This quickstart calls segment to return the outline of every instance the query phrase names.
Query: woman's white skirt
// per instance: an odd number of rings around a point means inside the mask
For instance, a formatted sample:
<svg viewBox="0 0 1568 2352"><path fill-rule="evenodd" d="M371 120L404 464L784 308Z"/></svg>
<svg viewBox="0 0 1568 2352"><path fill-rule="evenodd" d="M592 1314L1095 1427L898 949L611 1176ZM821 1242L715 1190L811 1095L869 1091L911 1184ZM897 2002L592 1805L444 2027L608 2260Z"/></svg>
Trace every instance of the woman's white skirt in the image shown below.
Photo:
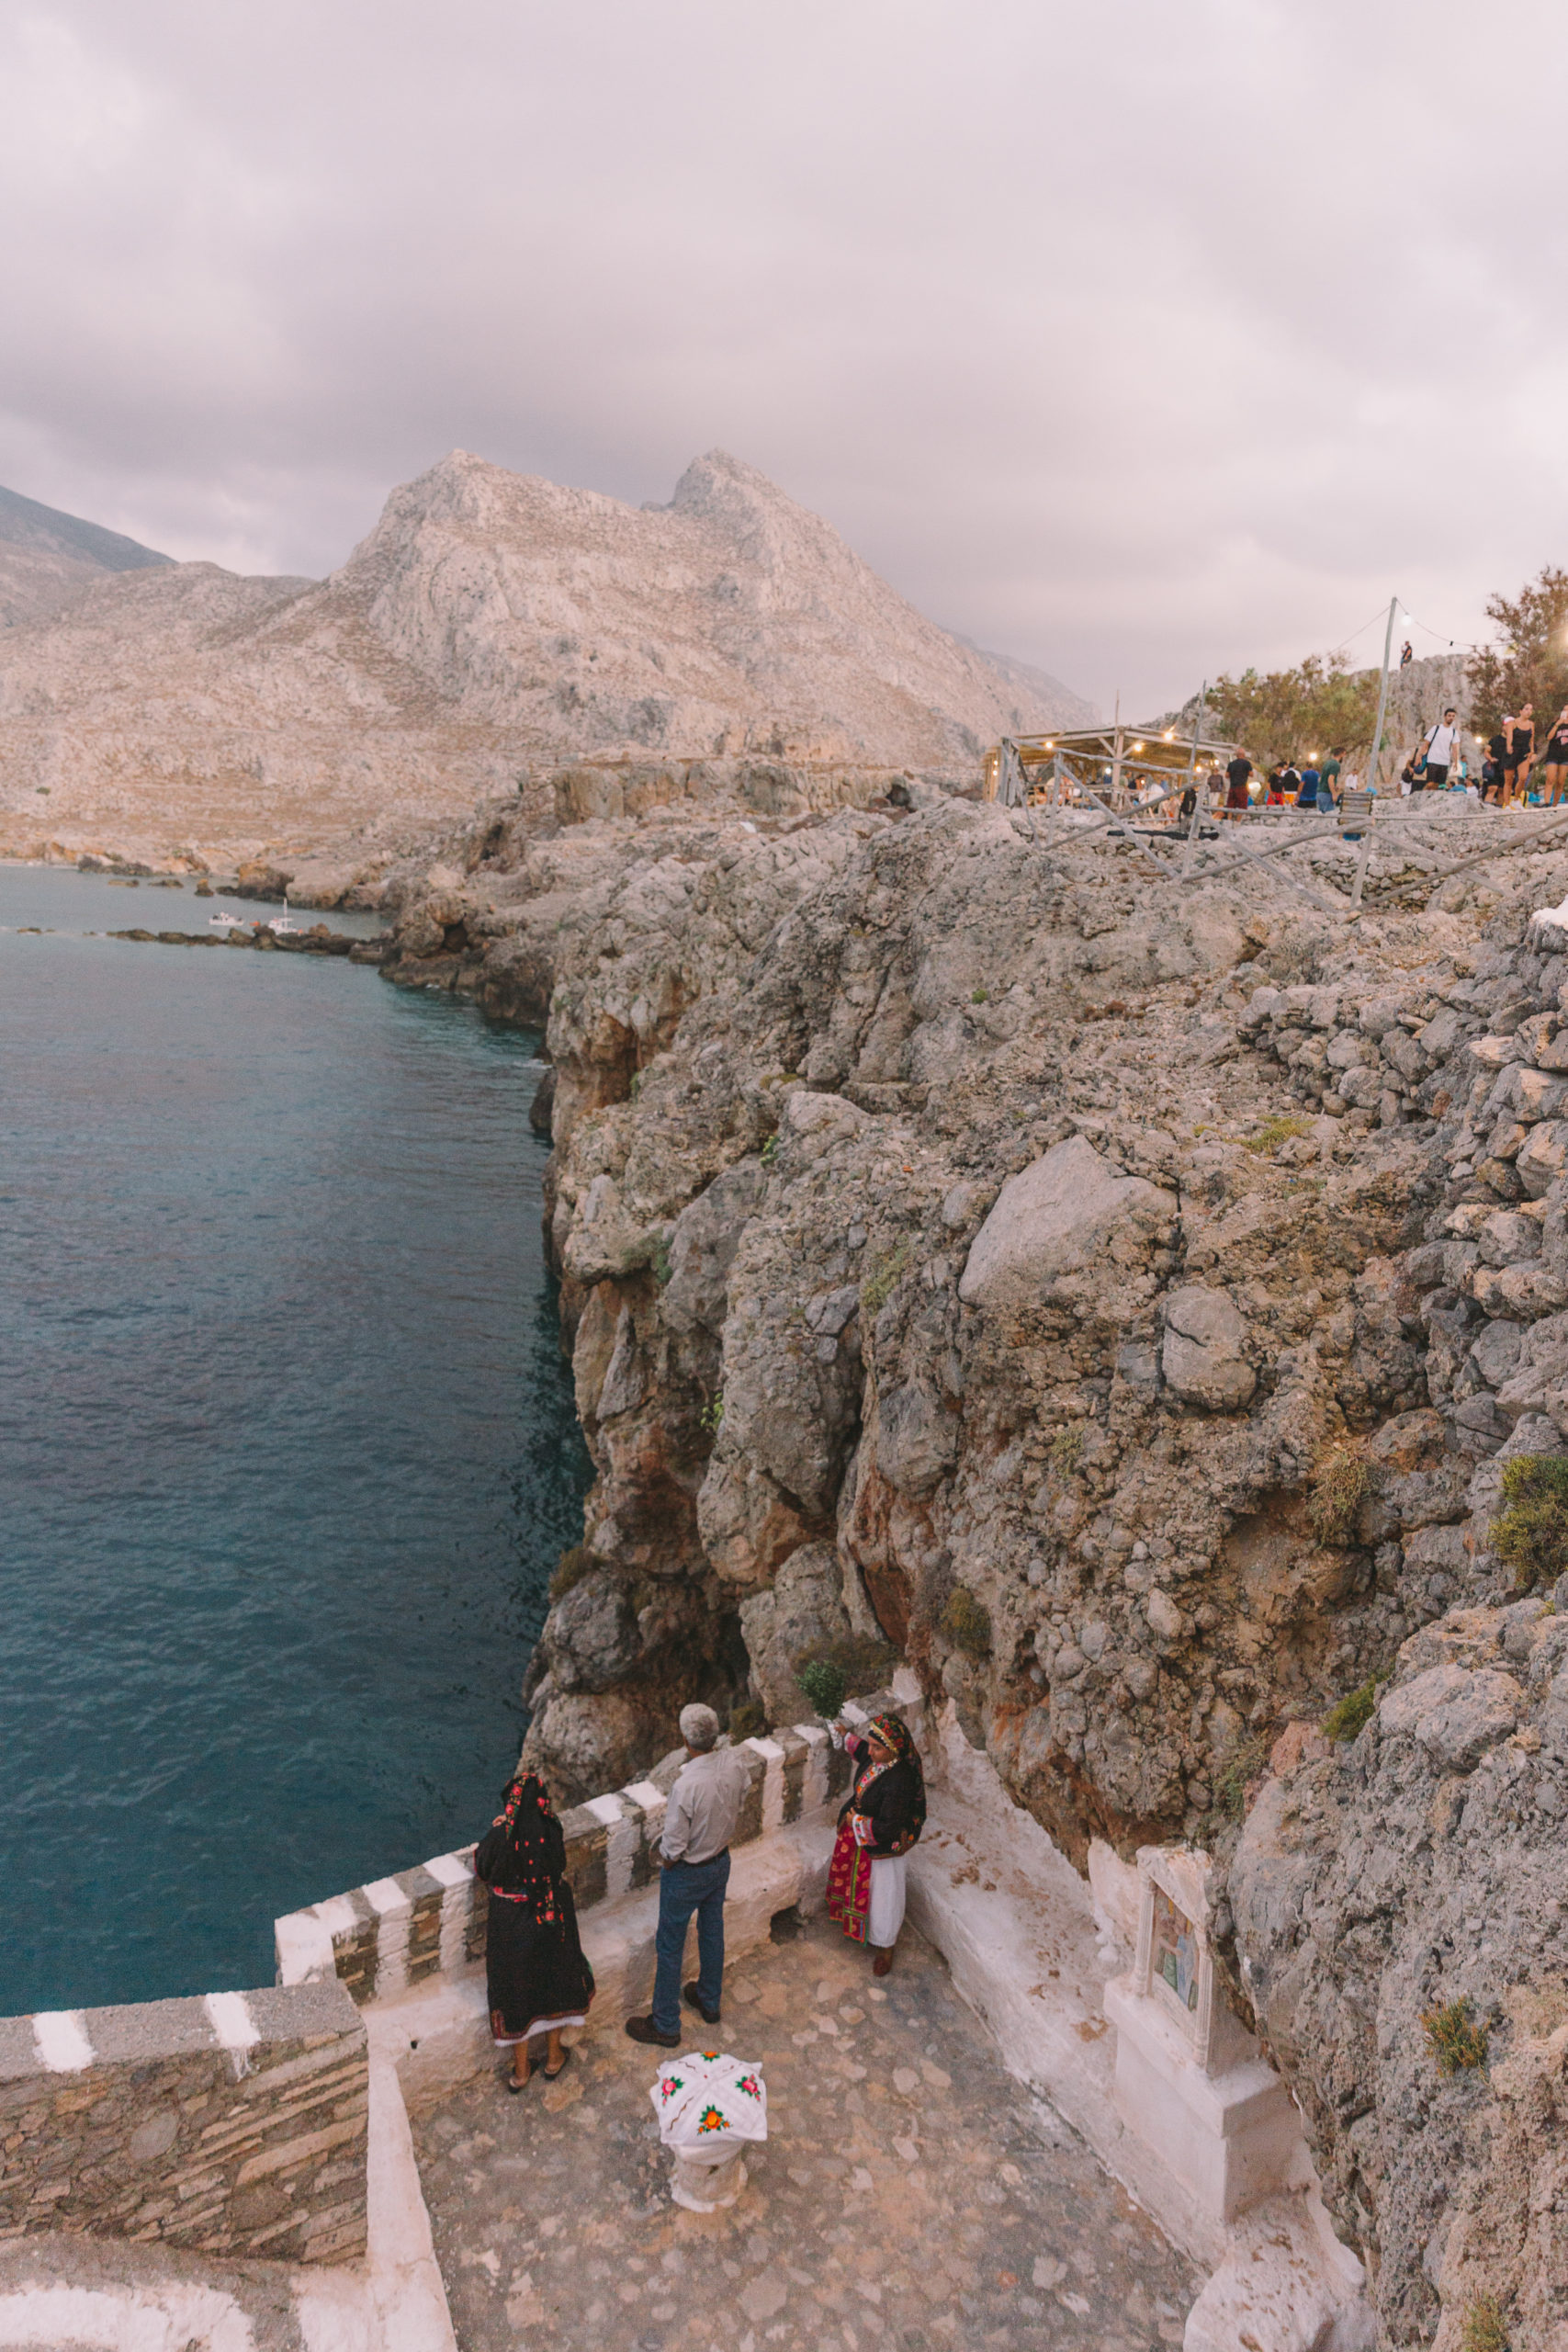
<svg viewBox="0 0 1568 2352"><path fill-rule="evenodd" d="M891 1948L897 1940L905 1916L907 1886L907 1855L872 1858L866 1934L867 1944L882 1949Z"/></svg>

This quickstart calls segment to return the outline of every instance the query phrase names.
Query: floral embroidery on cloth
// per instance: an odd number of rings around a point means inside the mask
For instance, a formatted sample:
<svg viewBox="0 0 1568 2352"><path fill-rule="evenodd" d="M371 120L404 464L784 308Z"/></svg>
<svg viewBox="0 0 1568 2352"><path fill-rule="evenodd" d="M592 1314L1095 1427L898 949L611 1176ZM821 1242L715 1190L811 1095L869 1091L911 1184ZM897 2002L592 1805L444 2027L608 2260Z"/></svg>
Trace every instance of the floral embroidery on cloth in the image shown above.
<svg viewBox="0 0 1568 2352"><path fill-rule="evenodd" d="M708 2052L683 2053L677 2066L667 2068L651 2086L649 2097L659 2120L660 2142L673 2147L699 2145L715 2154L767 2138L766 2090L761 2067L728 2053Z"/></svg>

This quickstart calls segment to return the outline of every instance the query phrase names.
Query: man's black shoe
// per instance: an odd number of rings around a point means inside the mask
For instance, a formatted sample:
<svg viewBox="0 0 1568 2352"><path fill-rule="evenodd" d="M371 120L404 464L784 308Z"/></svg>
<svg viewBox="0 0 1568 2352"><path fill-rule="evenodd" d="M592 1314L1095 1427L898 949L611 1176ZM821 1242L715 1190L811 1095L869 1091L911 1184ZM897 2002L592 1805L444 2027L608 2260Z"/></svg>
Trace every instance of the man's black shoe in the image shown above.
<svg viewBox="0 0 1568 2352"><path fill-rule="evenodd" d="M694 1983L689 1983L682 1987L683 1996L687 2004L698 2012L705 2023L715 2027L720 2023L720 2010L706 2007L699 1996L698 1985Z"/></svg>
<svg viewBox="0 0 1568 2352"><path fill-rule="evenodd" d="M670 2049L678 2048L682 2038L679 2032L666 2034L657 2028L652 2018L649 2017L626 2019L625 2030L628 2037L640 2043L651 2044Z"/></svg>

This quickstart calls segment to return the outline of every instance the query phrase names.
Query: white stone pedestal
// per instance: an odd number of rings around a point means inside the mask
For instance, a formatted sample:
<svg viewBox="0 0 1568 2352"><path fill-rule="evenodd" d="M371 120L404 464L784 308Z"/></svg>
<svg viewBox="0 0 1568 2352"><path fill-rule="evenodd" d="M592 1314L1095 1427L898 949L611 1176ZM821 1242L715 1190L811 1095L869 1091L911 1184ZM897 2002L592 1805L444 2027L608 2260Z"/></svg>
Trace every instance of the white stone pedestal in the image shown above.
<svg viewBox="0 0 1568 2352"><path fill-rule="evenodd" d="M1132 1974L1111 1979L1104 1992L1104 2013L1118 2033L1114 2089L1117 2109L1124 2124L1148 2144L1190 2191L1202 2213L1227 2223L1251 2205L1284 2188L1301 2185L1293 2176L1302 2134L1285 2082L1259 2057L1247 2057L1214 2074L1199 2064L1190 2041L1153 1999L1139 1993Z"/></svg>
<svg viewBox="0 0 1568 2352"><path fill-rule="evenodd" d="M694 2212L709 2212L734 2205L747 2185L749 2177L739 2150L731 2151L716 2163L705 2159L694 2151L682 2148L674 2152L673 2177L671 2193L674 2203Z"/></svg>
<svg viewBox="0 0 1568 2352"><path fill-rule="evenodd" d="M1252 2203L1310 2180L1297 2117L1284 2080L1261 2059L1257 2044L1216 1992L1210 1936L1208 1855L1196 1849L1145 1848L1137 1855L1138 1915L1137 1956L1134 1970L1107 1983L1104 2011L1118 2033L1113 2096L1122 2119L1187 2187L1201 2212L1213 2221L1228 2223Z"/></svg>

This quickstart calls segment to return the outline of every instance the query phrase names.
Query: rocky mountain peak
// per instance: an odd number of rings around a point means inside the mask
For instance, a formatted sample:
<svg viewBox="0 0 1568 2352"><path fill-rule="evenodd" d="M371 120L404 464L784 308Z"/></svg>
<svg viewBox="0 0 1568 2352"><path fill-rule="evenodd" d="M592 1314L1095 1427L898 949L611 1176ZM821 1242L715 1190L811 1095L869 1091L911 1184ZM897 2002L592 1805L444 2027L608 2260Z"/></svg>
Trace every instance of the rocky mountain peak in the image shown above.
<svg viewBox="0 0 1568 2352"><path fill-rule="evenodd" d="M139 842L236 840L323 848L365 826L454 816L481 795L516 792L521 775L564 762L676 763L760 758L871 774L899 770L972 784L985 746L1002 733L1084 721L1094 713L1054 678L995 662L923 616L847 547L838 532L746 462L715 449L687 466L668 505L651 507L521 474L458 448L389 494L377 525L326 582L241 581L210 566L168 566L152 582L108 579L44 628L15 631L0 691L0 814L50 815L51 836L71 823L100 829L105 809Z"/></svg>

